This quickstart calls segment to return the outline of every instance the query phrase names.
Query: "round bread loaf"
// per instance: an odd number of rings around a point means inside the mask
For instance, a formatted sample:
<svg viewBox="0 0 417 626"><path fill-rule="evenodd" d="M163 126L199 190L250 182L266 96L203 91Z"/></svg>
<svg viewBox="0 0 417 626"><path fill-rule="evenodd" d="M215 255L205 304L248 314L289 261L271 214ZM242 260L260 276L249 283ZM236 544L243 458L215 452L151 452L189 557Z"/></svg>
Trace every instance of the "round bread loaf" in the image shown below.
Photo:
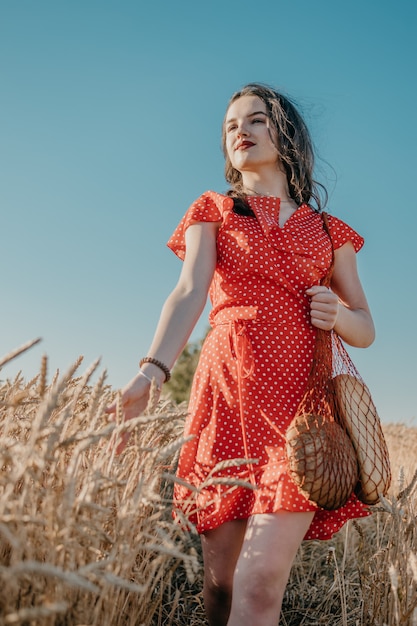
<svg viewBox="0 0 417 626"><path fill-rule="evenodd" d="M295 417L288 429L286 435L286 451L289 474L299 489L308 499L324 509L334 510L344 505L351 495L358 480L358 469L356 457L352 444L346 433L337 423L315 414L304 414Z"/></svg>
<svg viewBox="0 0 417 626"><path fill-rule="evenodd" d="M384 495L387 493L391 480L389 456L379 417L376 409L366 385L356 377L348 374L341 374L332 379L330 390L330 398L336 420L347 432L351 440L356 453L359 469L359 480L355 490L357 497L366 504L374 504L378 502L380 492Z"/></svg>

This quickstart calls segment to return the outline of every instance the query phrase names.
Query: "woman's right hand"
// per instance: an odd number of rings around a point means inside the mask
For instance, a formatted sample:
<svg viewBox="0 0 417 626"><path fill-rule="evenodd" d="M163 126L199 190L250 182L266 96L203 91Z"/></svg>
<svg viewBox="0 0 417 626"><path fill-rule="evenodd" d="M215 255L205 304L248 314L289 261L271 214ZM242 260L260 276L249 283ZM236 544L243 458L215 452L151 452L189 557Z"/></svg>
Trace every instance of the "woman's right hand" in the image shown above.
<svg viewBox="0 0 417 626"><path fill-rule="evenodd" d="M140 416L145 410L148 404L151 384L147 378L139 372L121 391L121 405L124 421ZM116 453L121 453L128 441L130 434L125 432L117 446ZM117 405L118 401L116 398L113 403L106 408L106 413L115 416L117 411Z"/></svg>

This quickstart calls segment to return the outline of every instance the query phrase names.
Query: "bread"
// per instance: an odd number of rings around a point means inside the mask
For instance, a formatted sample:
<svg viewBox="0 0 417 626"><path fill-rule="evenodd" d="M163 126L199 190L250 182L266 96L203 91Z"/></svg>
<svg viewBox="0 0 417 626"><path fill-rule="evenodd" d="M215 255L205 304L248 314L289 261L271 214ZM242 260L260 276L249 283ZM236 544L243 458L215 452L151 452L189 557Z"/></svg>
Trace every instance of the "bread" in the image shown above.
<svg viewBox="0 0 417 626"><path fill-rule="evenodd" d="M359 480L355 490L357 497L366 504L374 504L378 502L380 493L386 495L391 481L391 475L388 450L386 444L378 414L369 392L365 384L353 375L341 374L332 379L330 387L330 400L336 420L345 429L351 440L357 456L359 471Z"/></svg>
<svg viewBox="0 0 417 626"><path fill-rule="evenodd" d="M344 430L335 422L315 414L303 414L295 417L288 429L286 435L286 452L288 464L288 473L299 489L308 499L322 508L329 510L334 510L344 505L353 492L358 480L358 469L356 457L351 441Z"/></svg>

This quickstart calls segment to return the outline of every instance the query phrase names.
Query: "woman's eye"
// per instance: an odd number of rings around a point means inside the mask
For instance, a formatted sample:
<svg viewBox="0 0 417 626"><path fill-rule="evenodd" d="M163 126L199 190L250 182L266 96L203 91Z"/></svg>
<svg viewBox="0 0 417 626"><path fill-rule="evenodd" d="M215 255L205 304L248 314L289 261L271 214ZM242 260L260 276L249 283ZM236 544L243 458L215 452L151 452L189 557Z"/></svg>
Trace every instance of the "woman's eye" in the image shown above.
<svg viewBox="0 0 417 626"><path fill-rule="evenodd" d="M252 123L265 123L265 120L262 118L256 118L252 120Z"/></svg>
<svg viewBox="0 0 417 626"><path fill-rule="evenodd" d="M227 132L230 132L236 129L236 125L231 125L227 127Z"/></svg>

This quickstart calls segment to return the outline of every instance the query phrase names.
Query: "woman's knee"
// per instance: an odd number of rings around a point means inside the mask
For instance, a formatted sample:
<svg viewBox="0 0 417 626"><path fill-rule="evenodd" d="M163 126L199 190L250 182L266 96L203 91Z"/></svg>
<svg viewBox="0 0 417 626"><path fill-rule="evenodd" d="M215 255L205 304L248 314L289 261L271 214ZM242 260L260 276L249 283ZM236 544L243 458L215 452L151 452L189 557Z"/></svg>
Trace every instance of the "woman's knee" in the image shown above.
<svg viewBox="0 0 417 626"><path fill-rule="evenodd" d="M204 587L203 591L204 601L208 623L212 626L225 626L228 621L232 602L233 588L233 572L231 567L216 567L212 563L210 567L206 566L204 574Z"/></svg>
<svg viewBox="0 0 417 626"><path fill-rule="evenodd" d="M246 523L238 521L227 523L215 530L207 533L202 539L204 566L204 579L205 593L218 598L226 598L231 597L233 588L233 581L236 564L240 551L245 530Z"/></svg>
<svg viewBox="0 0 417 626"><path fill-rule="evenodd" d="M212 598L221 602L226 601L231 598L233 590L234 571L236 563L234 559L225 559L220 557L220 554L218 559L206 559L204 570L204 587L205 595L209 594Z"/></svg>
<svg viewBox="0 0 417 626"><path fill-rule="evenodd" d="M271 568L268 564L262 563L262 568L256 564L250 568L242 567L238 564L235 572L234 581L234 585L235 593L242 598L253 607L259 607L260 612L276 607L280 606L288 580L290 569L290 564L275 562Z"/></svg>
<svg viewBox="0 0 417 626"><path fill-rule="evenodd" d="M226 603L230 603L233 591L233 572L215 573L216 572L206 570L204 577L204 588L205 596L209 595L214 600L221 604Z"/></svg>

